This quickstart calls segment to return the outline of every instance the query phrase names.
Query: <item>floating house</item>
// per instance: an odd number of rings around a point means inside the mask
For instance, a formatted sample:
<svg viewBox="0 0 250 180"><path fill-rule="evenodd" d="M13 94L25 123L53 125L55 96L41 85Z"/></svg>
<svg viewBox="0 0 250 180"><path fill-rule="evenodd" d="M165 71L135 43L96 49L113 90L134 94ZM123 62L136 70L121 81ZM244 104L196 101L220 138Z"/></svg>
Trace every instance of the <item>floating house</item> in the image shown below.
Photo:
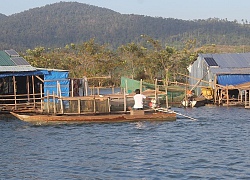
<svg viewBox="0 0 250 180"><path fill-rule="evenodd" d="M248 101L249 103L249 97L246 95L249 93L250 85L250 53L227 53L223 54L199 54L197 59L189 68L189 83L195 91L196 95L204 93L203 89L213 89L213 95L214 103L221 104L241 104Z"/></svg>
<svg viewBox="0 0 250 180"><path fill-rule="evenodd" d="M37 68L32 66L14 50L8 50L0 51L0 113L8 113L12 111L29 112L38 112L50 114L79 114L89 112L110 112L109 97L89 96L87 78L77 79L70 79L68 70Z"/></svg>
<svg viewBox="0 0 250 180"><path fill-rule="evenodd" d="M18 54L14 49L8 50L0 51L0 108L1 112L33 107L31 108L35 108L41 105L41 100L43 99L44 93L51 95L54 93L58 93L59 89L58 88L60 85L60 91L61 95L65 96L69 96L69 88L68 71L64 70L48 69L37 68L33 67L22 57Z"/></svg>

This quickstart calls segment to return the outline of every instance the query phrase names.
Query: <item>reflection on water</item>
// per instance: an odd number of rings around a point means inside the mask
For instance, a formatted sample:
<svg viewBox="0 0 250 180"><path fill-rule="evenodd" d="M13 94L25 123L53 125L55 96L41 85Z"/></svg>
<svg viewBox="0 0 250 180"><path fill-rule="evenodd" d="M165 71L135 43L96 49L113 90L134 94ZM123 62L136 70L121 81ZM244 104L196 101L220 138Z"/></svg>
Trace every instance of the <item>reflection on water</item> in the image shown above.
<svg viewBox="0 0 250 180"><path fill-rule="evenodd" d="M0 116L0 132L1 130L0 147L0 175L1 179L97 179L199 179L250 179L250 144L249 146L250 119L249 110L243 108L209 107L200 107L202 108L186 109L178 108L173 110L197 119L197 121L193 121L182 116L178 116L177 122L144 122L122 123L105 123L58 125L32 125L18 120L10 116Z"/></svg>

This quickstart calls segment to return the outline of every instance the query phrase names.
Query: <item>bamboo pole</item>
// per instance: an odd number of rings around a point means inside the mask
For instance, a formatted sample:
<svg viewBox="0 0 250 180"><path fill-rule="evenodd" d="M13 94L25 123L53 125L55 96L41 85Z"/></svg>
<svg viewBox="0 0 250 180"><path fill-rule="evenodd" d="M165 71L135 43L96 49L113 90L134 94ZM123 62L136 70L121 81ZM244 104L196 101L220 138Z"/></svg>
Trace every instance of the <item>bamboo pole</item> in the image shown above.
<svg viewBox="0 0 250 180"><path fill-rule="evenodd" d="M197 78L187 75L181 73L177 73L179 74L186 77L191 78L195 80L199 80L198 81L200 80L202 82L210 84L209 83L211 82L201 79Z"/></svg>
<svg viewBox="0 0 250 180"><path fill-rule="evenodd" d="M34 76L38 79L43 83L44 83L44 80L38 76Z"/></svg>

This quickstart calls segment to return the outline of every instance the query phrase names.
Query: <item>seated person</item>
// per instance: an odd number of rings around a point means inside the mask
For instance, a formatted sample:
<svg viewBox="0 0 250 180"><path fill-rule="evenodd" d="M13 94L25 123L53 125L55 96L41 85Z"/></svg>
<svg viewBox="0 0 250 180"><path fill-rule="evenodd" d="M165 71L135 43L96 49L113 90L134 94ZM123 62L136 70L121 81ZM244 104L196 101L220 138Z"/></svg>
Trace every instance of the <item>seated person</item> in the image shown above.
<svg viewBox="0 0 250 180"><path fill-rule="evenodd" d="M142 94L140 94L140 89L136 89L135 91L136 95L134 97L134 104L133 109L138 110L142 110L143 108L143 100L146 99L146 96Z"/></svg>

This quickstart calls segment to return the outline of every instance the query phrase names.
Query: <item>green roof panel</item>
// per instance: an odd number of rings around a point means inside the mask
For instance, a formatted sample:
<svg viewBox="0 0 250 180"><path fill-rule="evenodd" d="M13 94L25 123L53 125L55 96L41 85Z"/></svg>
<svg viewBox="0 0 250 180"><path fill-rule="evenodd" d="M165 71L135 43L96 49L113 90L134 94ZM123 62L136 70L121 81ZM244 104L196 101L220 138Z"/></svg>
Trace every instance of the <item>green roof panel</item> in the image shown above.
<svg viewBox="0 0 250 180"><path fill-rule="evenodd" d="M12 60L11 61L10 56L7 55L4 51L0 51L0 66L16 66Z"/></svg>

